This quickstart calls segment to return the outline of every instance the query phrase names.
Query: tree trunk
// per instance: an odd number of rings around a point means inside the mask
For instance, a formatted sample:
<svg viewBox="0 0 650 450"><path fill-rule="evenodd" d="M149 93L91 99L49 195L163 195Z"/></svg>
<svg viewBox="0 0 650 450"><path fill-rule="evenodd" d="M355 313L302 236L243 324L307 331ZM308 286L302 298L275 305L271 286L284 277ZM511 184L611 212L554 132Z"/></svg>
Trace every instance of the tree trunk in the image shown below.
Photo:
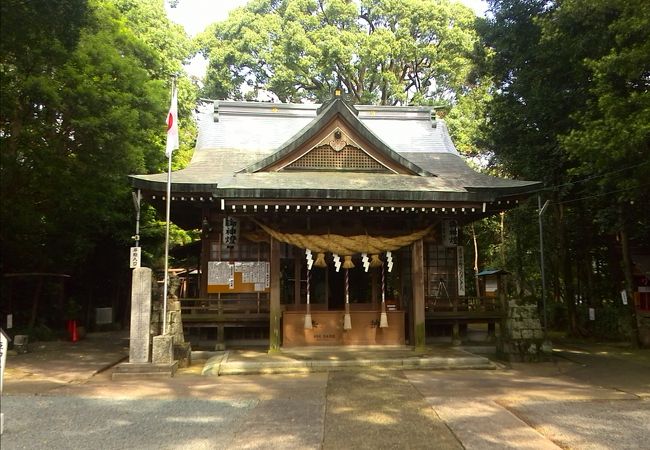
<svg viewBox="0 0 650 450"><path fill-rule="evenodd" d="M524 298L525 274L523 268L523 251L521 239L520 237L521 225L520 221L518 221L517 232L514 233L515 245L515 283L516 295L520 298Z"/></svg>
<svg viewBox="0 0 650 450"><path fill-rule="evenodd" d="M32 300L32 308L29 322L28 327L29 329L33 329L35 325L36 320L38 311L38 306L44 282L43 276L39 276Z"/></svg>
<svg viewBox="0 0 650 450"><path fill-rule="evenodd" d="M505 213L503 210L500 214L500 244L499 248L500 254L501 269L505 270L506 266L505 249ZM502 293L506 295L509 290L509 282L508 277L502 276L501 279L501 287L500 292L504 292Z"/></svg>
<svg viewBox="0 0 650 450"><path fill-rule="evenodd" d="M479 270L478 269L478 258L479 260L477 240L475 230L473 222L471 225L471 229L473 241L474 251L474 275L476 294L476 298L480 297L480 285L478 275Z"/></svg>
<svg viewBox="0 0 650 450"><path fill-rule="evenodd" d="M618 207L619 223L619 230L622 258L621 265L623 270L625 281L625 288L628 300L628 304L630 317L630 326L631 344L635 347L639 347L639 339L637 319L633 295L635 288L632 268L632 264L629 246L629 236L628 238L626 219L623 204L619 203Z"/></svg>
<svg viewBox="0 0 650 450"><path fill-rule="evenodd" d="M557 218L557 225L559 244L558 249L559 253L558 256L562 274L564 289L564 300L567 306L568 320L568 333L573 336L580 335L579 330L575 300L575 292L573 284L573 280L571 258L568 242L567 229L564 218L564 212L561 204L558 209Z"/></svg>

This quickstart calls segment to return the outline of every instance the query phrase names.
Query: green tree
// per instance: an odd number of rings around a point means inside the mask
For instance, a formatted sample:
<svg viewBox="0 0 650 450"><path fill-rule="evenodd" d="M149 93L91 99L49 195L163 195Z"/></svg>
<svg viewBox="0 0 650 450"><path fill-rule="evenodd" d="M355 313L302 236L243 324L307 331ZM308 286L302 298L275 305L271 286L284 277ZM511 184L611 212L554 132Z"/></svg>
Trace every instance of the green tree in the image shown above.
<svg viewBox="0 0 650 450"><path fill-rule="evenodd" d="M559 139L571 157L579 163L576 171L582 175L604 174L589 184L595 194L607 195L608 205L601 206L607 214L600 213L606 232L615 233L619 236L621 248L621 267L629 297L634 289L633 272L630 250L631 243L650 249L650 224L644 207L650 200L650 186L646 176L650 163L650 20L650 10L645 2L640 0L624 1L620 0L587 2L583 0L565 1L557 16L558 20L548 26L550 38L561 39L577 27L586 31L578 39L577 56L589 73L589 83L586 94L586 105L573 115L577 125ZM596 51L584 51L585 46L593 46L594 41L599 43ZM632 313L631 325L636 327L636 319Z"/></svg>
<svg viewBox="0 0 650 450"><path fill-rule="evenodd" d="M169 41L176 39L186 45L168 49L164 41L153 47L155 39L149 34L158 13L158 25L166 20L162 2L112 1L95 0L87 2L2 2L3 31L17 24L33 23L33 33L18 33L3 41L0 65L2 79L0 188L2 196L0 242L3 272L24 271L65 272L73 275L76 286L88 301L98 296L109 302L127 273L126 253L132 232L133 205L126 176L131 173L157 172L165 167L164 146L165 118L169 102L169 74L180 71L182 48L190 48L186 36L168 22ZM192 87L189 82L182 80L181 87Z"/></svg>
<svg viewBox="0 0 650 450"><path fill-rule="evenodd" d="M640 2L568 0L551 2L535 0L496 0L490 2L493 15L480 30L488 51L486 76L492 76L495 84L492 99L487 105L486 143L495 164L514 176L543 180L548 187L546 195L553 201L547 230L552 230L546 238L550 251L548 268L552 297L565 305L569 314L569 332L583 332L579 308L602 305L617 297L623 278L631 278L629 262L621 268L608 249L620 247L625 261L626 245L617 245L613 235L618 234L622 243L626 234L638 245L648 245L647 225L641 205L647 200L648 190L642 174L647 159L648 137L648 29L650 25L647 10ZM521 222L519 233L529 236L534 223Z"/></svg>
<svg viewBox="0 0 650 450"><path fill-rule="evenodd" d="M232 12L226 21L215 24L198 38L199 46L210 61L204 92L208 97L233 99L256 98L261 91L269 92L282 101L325 100L336 85L344 87L354 102L376 104L421 104L429 102L447 103L463 91L471 66L470 54L477 40L474 28L475 17L471 10L459 4L448 1L418 0L397 1L385 0L365 0L358 3L345 0L256 0Z"/></svg>

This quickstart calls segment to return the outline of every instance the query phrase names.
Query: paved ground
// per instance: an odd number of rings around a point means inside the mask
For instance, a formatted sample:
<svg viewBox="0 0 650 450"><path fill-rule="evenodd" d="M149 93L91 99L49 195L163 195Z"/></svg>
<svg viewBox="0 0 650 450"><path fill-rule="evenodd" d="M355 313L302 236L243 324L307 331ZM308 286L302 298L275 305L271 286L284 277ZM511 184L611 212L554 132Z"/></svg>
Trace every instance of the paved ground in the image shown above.
<svg viewBox="0 0 650 450"><path fill-rule="evenodd" d="M8 357L2 408L5 418L5 432L0 443L3 449L126 448L151 449L274 448L316 449L363 448L494 448L543 449L547 448L616 449L650 448L650 352L611 346L558 346L553 363L518 364L493 370L403 371L362 370L343 372L215 377L201 376L202 363L197 360L191 368L181 370L174 379L126 380L112 381L108 367L126 355L124 335L99 334L74 344L63 342L32 345L32 353Z"/></svg>

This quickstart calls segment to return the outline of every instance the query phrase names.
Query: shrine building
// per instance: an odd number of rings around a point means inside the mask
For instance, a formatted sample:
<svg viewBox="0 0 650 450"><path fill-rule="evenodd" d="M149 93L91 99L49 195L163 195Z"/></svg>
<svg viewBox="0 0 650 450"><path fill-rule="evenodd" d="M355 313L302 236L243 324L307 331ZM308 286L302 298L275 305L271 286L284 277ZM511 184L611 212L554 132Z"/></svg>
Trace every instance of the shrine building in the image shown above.
<svg viewBox="0 0 650 450"><path fill-rule="evenodd" d="M269 348L335 345L424 345L428 326L474 322L497 323L503 310L496 297L467 296L465 266L461 236L464 225L515 207L541 185L537 182L503 179L476 172L467 165L454 146L444 121L436 118L431 107L404 107L353 105L336 96L322 105L218 101L203 102L198 117L199 132L193 157L187 168L171 173L171 221L184 229L201 229L197 292L190 298L181 298L184 329L214 333L219 343L250 334L268 339ZM141 191L143 199L164 213L167 173L130 176L133 189Z"/></svg>

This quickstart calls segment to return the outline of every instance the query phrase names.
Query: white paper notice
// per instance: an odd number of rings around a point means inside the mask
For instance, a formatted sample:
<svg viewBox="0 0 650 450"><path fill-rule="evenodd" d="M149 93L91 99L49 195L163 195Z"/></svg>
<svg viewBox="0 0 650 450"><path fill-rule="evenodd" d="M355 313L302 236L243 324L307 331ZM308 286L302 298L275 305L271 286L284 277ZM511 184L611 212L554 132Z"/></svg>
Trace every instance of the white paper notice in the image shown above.
<svg viewBox="0 0 650 450"><path fill-rule="evenodd" d="M216 261L208 262L208 284L215 285L229 285L231 276L231 265L227 262Z"/></svg>

